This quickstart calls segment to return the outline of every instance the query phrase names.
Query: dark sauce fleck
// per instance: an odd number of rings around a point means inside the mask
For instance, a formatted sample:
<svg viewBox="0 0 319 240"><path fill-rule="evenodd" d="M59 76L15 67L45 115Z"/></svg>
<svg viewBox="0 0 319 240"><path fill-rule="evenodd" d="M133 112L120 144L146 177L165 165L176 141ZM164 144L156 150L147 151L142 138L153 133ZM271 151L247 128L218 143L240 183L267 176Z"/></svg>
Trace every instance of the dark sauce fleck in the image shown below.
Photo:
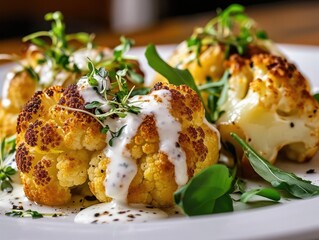
<svg viewBox="0 0 319 240"><path fill-rule="evenodd" d="M290 122L290 127L293 128L294 127L294 123L292 122Z"/></svg>
<svg viewBox="0 0 319 240"><path fill-rule="evenodd" d="M316 169L310 169L306 171L307 174L311 174L316 173L315 170Z"/></svg>

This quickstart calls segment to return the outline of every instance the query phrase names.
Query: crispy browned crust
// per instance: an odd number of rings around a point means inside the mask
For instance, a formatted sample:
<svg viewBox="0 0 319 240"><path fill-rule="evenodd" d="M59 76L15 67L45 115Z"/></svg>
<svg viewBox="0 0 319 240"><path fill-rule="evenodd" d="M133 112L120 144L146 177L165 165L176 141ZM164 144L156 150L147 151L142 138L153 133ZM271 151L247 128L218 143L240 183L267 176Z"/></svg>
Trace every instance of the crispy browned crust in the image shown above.
<svg viewBox="0 0 319 240"><path fill-rule="evenodd" d="M129 188L128 202L149 204L159 207L168 207L173 205L173 194L178 187L175 181L174 165L169 160L166 154L159 152L159 139L158 130L153 116L147 116L143 121L136 134L127 146L131 153L132 158L135 160L138 166L138 171ZM178 86L171 85L164 83L157 83L151 91L155 92L162 89L170 90L171 94L171 114L180 122L182 127L176 147L180 147L185 151L189 178L204 168L209 166L217 162L219 155L218 136L203 122L204 116L204 110L201 101L196 93L188 87L184 85ZM101 152L94 155L90 163L89 173L91 190L100 201L110 201L111 199L105 195L104 180L106 175L105 171L110 160Z"/></svg>
<svg viewBox="0 0 319 240"><path fill-rule="evenodd" d="M70 189L85 183L87 178L87 170L91 152L95 150L102 150L105 146L105 135L100 132L101 127L97 121L92 117L87 114L75 111L64 109L61 105L80 109L84 109L84 101L77 90L77 85L72 85L65 90L61 87L51 87L43 91L37 92L25 106L18 117L17 132L17 151L16 156L17 164L26 195L30 199L39 203L50 205L59 205L64 204L70 200L71 196Z"/></svg>

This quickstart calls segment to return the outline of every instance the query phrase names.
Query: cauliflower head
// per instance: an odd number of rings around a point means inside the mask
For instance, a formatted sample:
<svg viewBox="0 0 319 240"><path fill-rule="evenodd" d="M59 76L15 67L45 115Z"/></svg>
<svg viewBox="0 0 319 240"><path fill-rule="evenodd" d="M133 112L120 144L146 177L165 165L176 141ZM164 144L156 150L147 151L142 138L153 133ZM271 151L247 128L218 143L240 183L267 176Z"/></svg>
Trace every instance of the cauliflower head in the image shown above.
<svg viewBox="0 0 319 240"><path fill-rule="evenodd" d="M167 155L159 150L160 141L157 127L153 115L148 115L143 120L134 136L126 147L137 166L137 172L129 187L127 199L128 203L138 203L149 204L158 207L168 207L173 205L173 195L178 186L175 180L174 166L169 160ZM169 90L172 95L170 114L181 123L181 130L178 141L176 145L182 148L186 154L187 172L189 179L203 169L217 162L219 157L219 136L209 125L204 119L204 109L200 99L195 92L185 85L179 86L170 85L165 83L157 83L151 92L163 89ZM94 195L102 202L112 201L110 197L106 195L105 186L104 182L110 160L103 151L99 151L92 155L89 170L90 188Z"/></svg>
<svg viewBox="0 0 319 240"><path fill-rule="evenodd" d="M52 87L36 93L19 114L17 128L17 147L16 160L25 193L28 198L39 203L49 205L63 205L71 199L72 190L84 186L87 182L92 192L100 202L104 202L112 200L106 194L104 182L110 160L105 154L107 147L106 135L101 133L101 126L95 118L85 112L85 103L76 85L71 85L65 90L61 87ZM141 203L161 207L173 206L173 194L178 187L175 181L174 165L170 162L167 155L159 150L159 133L153 115L148 115L143 120L134 136L126 147L129 151L138 168L136 175L130 184L127 199L128 203ZM152 92L164 89L169 90L171 94L171 105L170 114L181 123L181 129L176 147L182 148L186 154L187 174L189 178L204 168L217 162L219 155L219 137L215 130L204 119L204 110L200 99L195 92L186 86L176 86L159 83L153 88ZM75 112L62 106L80 110Z"/></svg>
<svg viewBox="0 0 319 240"><path fill-rule="evenodd" d="M262 156L270 162L274 163L279 152L286 158L299 162L303 162L311 158L317 152L319 141L319 122L318 103L311 95L309 84L303 75L297 70L295 66L283 58L269 54L258 54L249 59L245 59L237 55L233 55L228 62L231 75L229 82L228 98L221 108L224 112L217 122L218 129L224 142L230 142L234 143L229 135L230 132L235 132L243 138ZM238 157L243 155L241 150L237 149ZM244 157L242 162L245 166L247 163Z"/></svg>
<svg viewBox="0 0 319 240"><path fill-rule="evenodd" d="M64 91L62 87L51 87L43 91L36 92L29 102L24 107L18 118L17 129L17 145L16 160L25 193L28 198L39 203L49 205L61 205L67 203L71 198L71 189L77 186L84 184L87 180L87 171L92 152L98 150L105 148L105 135L100 132L100 124L95 121L94 118L84 113L79 112L69 111L59 106L60 105L82 109L84 104L83 100L76 91L76 85L73 85Z"/></svg>

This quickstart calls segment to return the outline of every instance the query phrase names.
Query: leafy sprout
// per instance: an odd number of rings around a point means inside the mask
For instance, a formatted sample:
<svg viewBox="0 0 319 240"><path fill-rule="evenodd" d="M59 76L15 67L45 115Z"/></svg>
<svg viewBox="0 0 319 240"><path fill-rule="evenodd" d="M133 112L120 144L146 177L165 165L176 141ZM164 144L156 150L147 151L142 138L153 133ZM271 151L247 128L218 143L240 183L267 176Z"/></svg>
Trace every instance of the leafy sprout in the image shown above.
<svg viewBox="0 0 319 240"><path fill-rule="evenodd" d="M12 178L11 178L16 172L16 170L11 166L10 165L12 158L13 160L15 149L15 141L16 139L14 135L11 137L2 139L0 143L0 187L1 191L5 191L10 192L13 190L12 182Z"/></svg>
<svg viewBox="0 0 319 240"><path fill-rule="evenodd" d="M38 63L43 63L50 60L54 63L54 68L60 68L75 72L81 72L75 63L71 64L70 59L71 54L73 53L73 49L69 45L70 40L75 40L81 43L92 47L92 41L94 36L86 33L66 34L65 25L63 21L63 17L62 13L57 11L58 12L49 13L45 15L45 21L52 21L51 30L47 31L41 31L33 33L23 38L24 43L25 42L29 41L38 47L44 50L44 58L39 60ZM49 44L42 38L46 37L51 40L51 44Z"/></svg>
<svg viewBox="0 0 319 240"><path fill-rule="evenodd" d="M72 108L65 106L59 106L64 109L71 110L81 112L89 115L96 119L100 123L102 127L101 132L105 134L109 132L111 137L110 136L109 145L112 146L114 139L120 136L122 132L126 125L122 126L116 131L112 131L107 124L105 120L110 117L115 118L125 118L129 112L130 113L136 114L140 113L140 108L133 103L129 101L134 88L129 89L126 79L128 69L125 68L117 71L114 79L109 75L109 71L102 67L96 69L94 64L89 58L88 63L89 72L87 76L83 78L86 79L91 88L95 91L101 96L101 100L96 100L88 103L84 106L86 110Z"/></svg>
<svg viewBox="0 0 319 240"><path fill-rule="evenodd" d="M102 66L108 69L109 69L109 75L113 78L115 78L117 70L123 69L127 69L126 78L126 79L134 84L143 84L144 82L144 77L141 73L137 71L138 68L136 60L126 56L127 52L133 47L135 43L134 40L121 36L120 39L120 45L116 46L114 49L113 53L113 57L100 64Z"/></svg>
<svg viewBox="0 0 319 240"><path fill-rule="evenodd" d="M205 27L199 28L196 29L194 34L186 41L189 49L194 52L199 65L200 65L199 58L200 53L203 46L207 46L215 44L221 44L225 46L226 50L226 57L228 57L231 49L235 49L240 55L244 54L249 44L255 42L259 40L263 40L267 39L267 34L262 30L257 28L255 21L245 14L245 9L242 5L236 4L232 4L222 12L220 9L217 12L217 16L207 23Z"/></svg>

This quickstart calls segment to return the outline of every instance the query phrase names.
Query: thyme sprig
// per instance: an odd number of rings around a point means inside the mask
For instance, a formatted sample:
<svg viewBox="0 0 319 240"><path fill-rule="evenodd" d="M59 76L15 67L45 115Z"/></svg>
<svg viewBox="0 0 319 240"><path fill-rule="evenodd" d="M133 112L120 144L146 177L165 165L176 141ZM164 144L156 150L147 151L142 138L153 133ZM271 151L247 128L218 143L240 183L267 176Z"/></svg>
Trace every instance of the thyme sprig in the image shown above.
<svg viewBox="0 0 319 240"><path fill-rule="evenodd" d="M8 216L13 217L26 218L30 218L30 217L34 219L46 217L55 217L64 216L64 214L62 213L40 213L40 212L29 209L27 210L14 210L10 212L6 212L5 215Z"/></svg>
<svg viewBox="0 0 319 240"><path fill-rule="evenodd" d="M14 156L15 148L15 142L16 138L15 135L11 136L12 137L2 139L0 143L0 187L1 191L5 191L10 192L13 190L12 182L12 178L11 178L16 172L16 171L10 164L11 161Z"/></svg>
<svg viewBox="0 0 319 240"><path fill-rule="evenodd" d="M245 53L248 45L259 40L264 40L268 38L266 32L258 28L254 20L245 14L245 8L241 5L237 4L233 4L226 8L223 12L218 8L217 16L207 23L205 27L201 27L196 29L193 35L186 41L188 46L189 50L193 52L200 66L199 57L200 53L203 46L207 46L215 44L223 44L226 48L225 54L228 59L230 50L233 49L241 55Z"/></svg>

